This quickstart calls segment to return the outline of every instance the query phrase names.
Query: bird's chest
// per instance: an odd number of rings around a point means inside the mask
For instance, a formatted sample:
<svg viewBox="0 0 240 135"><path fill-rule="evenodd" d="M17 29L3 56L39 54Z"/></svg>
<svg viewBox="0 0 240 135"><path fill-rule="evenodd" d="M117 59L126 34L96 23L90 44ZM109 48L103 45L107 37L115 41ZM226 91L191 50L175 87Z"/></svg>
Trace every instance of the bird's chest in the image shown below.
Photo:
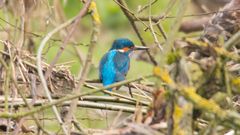
<svg viewBox="0 0 240 135"><path fill-rule="evenodd" d="M116 54L113 60L114 60L114 65L116 69L117 70L122 73L125 74L126 74L129 69L130 64L130 60L128 54L120 53L116 53Z"/></svg>

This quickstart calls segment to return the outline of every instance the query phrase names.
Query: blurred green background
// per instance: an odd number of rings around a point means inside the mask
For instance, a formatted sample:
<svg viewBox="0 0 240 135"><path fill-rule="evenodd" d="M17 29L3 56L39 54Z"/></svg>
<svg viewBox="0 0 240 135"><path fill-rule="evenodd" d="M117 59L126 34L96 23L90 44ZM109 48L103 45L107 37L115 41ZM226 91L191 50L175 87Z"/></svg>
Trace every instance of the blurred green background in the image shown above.
<svg viewBox="0 0 240 135"><path fill-rule="evenodd" d="M97 46L94 52L93 61L93 67L90 73L90 78L97 78L98 73L97 69L100 59L103 55L110 47L114 39L122 37L126 37L132 40L136 45L141 45L129 22L122 12L117 4L113 1L96 1L99 13L102 21L101 30ZM75 35L76 42L79 42L84 44L88 44L89 42L91 31L91 21L89 17L85 17L81 22L80 30L76 32L79 35ZM152 65L145 62L137 61L133 59L131 65L132 65L129 73L128 77L150 73L152 69ZM70 68L72 73L76 75L80 69L80 65L72 48L73 47L68 47L62 56L59 62L74 61ZM65 3L63 1L62 4L66 18L70 18L76 16L81 9L82 5L78 0L72 0ZM157 1L157 3L152 6L152 14L156 15L160 15L160 13L164 11L168 1ZM148 31L143 31L144 27L141 23L137 23L141 32L147 44L150 46L154 44L154 41L150 32ZM142 6L148 4L148 0L144 0L140 2L134 1L129 1L127 2L130 7L129 7L133 12L137 12L137 7ZM49 63L56 54L58 47L58 45L54 45L54 42L52 46L46 55L47 60ZM162 22L164 29L168 32L172 23L173 19L167 19ZM88 47L80 45L78 46L83 54L86 55ZM174 15L176 10L174 6L169 15ZM139 15L148 15L148 9L142 13ZM164 41L162 37L159 37L159 41L162 42Z"/></svg>

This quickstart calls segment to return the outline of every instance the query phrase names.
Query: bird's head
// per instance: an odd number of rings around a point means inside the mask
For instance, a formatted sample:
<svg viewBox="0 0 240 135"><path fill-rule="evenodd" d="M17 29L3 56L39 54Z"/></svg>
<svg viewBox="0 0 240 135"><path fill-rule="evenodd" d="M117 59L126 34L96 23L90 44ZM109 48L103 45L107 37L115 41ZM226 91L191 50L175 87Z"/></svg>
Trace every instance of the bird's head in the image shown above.
<svg viewBox="0 0 240 135"><path fill-rule="evenodd" d="M136 50L145 50L149 49L147 47L139 46L135 46L133 42L130 40L126 38L121 38L114 40L114 41L110 50L117 50L124 53L128 53L133 51Z"/></svg>

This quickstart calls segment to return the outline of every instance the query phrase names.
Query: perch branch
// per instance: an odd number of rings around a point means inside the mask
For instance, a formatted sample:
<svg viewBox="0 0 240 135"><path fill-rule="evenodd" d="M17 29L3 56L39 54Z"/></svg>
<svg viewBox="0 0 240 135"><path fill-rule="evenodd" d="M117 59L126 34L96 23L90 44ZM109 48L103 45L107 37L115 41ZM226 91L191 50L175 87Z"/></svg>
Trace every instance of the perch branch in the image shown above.
<svg viewBox="0 0 240 135"><path fill-rule="evenodd" d="M122 95L121 94L106 90L103 90L103 92L112 96L114 96L124 99L128 99L126 100L132 101L136 103L138 102L144 105L147 105L148 107L149 103L148 102L140 101L137 100L133 98ZM99 89L97 87L87 84L85 84L86 87L94 89Z"/></svg>
<svg viewBox="0 0 240 135"><path fill-rule="evenodd" d="M83 101L87 102L85 101L92 102L101 102L99 103L103 102L114 103L131 105L135 105L137 104L136 102L121 98L117 97L103 96L96 96L91 95L87 96L83 96L79 98L79 101ZM16 102L20 102L24 101L25 103L25 101L21 99L23 98L15 98L14 101ZM25 98L27 103L31 103L34 99L30 98ZM0 96L0 102L4 102L4 97L2 96ZM48 101L45 99L39 99L37 100L41 102L44 101ZM10 98L9 96L8 101L10 104L13 98ZM151 104L146 102L147 103L141 105L147 106ZM54 98L54 102L55 101L60 98L58 97L59 98ZM0 105L1 107L4 105ZM10 105L9 103L8 108ZM16 83L15 81L14 85Z"/></svg>
<svg viewBox="0 0 240 135"><path fill-rule="evenodd" d="M148 78L154 76L152 75L147 75L145 76L139 77L123 81L115 83L111 85L105 87L99 88L93 91L84 93L80 93L72 95L69 95L59 99L53 102L51 102L47 104L40 106L42 107L35 108L27 112L23 112L13 113L4 112L0 112L0 117L3 118L10 118L17 119L19 118L28 116L40 111L42 111L51 107L55 105L57 105L65 101L68 101L76 98L80 98L80 97L92 94L99 92L100 92L107 89L116 87L129 83L141 80L145 78Z"/></svg>
<svg viewBox="0 0 240 135"><path fill-rule="evenodd" d="M78 101L77 104L78 107L82 107L96 109L100 109L116 111L121 111L125 112L134 113L136 109L135 107L131 107L120 105L113 105L105 103L99 103L87 101ZM12 101L10 106L9 104L9 108L12 104L13 107L18 107L22 106L27 107L25 106L29 107L28 102L32 102L32 99L28 99L26 104L24 100L20 99L17 99L17 101L13 102ZM42 105L47 103L47 100L38 100L32 105L35 106L42 106ZM71 101L65 101L60 104L64 106L69 106L71 103ZM141 110L145 113L146 113L146 109ZM0 105L1 108L5 106L4 105ZM2 102L3 101L0 97L0 101ZM55 102L56 102L56 100L52 100Z"/></svg>

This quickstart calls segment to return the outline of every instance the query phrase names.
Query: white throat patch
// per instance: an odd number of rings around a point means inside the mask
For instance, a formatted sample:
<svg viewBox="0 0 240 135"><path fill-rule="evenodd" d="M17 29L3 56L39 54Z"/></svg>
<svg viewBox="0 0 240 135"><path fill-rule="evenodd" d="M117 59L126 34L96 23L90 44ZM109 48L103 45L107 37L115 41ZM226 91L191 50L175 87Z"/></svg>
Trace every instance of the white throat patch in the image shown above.
<svg viewBox="0 0 240 135"><path fill-rule="evenodd" d="M126 52L122 49L121 49L116 50L123 53Z"/></svg>

